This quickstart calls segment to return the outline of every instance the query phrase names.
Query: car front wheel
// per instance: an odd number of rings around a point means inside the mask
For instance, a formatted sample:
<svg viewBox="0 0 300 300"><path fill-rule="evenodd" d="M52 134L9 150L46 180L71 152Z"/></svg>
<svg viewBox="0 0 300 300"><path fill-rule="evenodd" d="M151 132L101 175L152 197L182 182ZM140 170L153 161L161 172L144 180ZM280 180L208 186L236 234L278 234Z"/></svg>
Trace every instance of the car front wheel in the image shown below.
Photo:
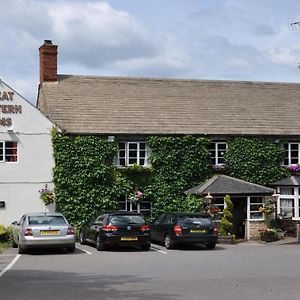
<svg viewBox="0 0 300 300"><path fill-rule="evenodd" d="M169 235L167 235L164 240L164 244L167 249L171 249L174 248L174 243Z"/></svg>
<svg viewBox="0 0 300 300"><path fill-rule="evenodd" d="M79 237L79 241L81 245L87 244L86 243L86 242L84 238L83 232L80 232Z"/></svg>

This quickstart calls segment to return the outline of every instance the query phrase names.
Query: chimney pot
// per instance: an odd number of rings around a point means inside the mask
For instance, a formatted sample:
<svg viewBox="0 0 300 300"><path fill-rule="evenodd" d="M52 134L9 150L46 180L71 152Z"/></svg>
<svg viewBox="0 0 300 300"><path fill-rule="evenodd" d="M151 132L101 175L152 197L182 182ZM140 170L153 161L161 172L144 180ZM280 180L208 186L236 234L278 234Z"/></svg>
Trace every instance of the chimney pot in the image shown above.
<svg viewBox="0 0 300 300"><path fill-rule="evenodd" d="M48 45L52 45L52 40L44 40L44 44Z"/></svg>

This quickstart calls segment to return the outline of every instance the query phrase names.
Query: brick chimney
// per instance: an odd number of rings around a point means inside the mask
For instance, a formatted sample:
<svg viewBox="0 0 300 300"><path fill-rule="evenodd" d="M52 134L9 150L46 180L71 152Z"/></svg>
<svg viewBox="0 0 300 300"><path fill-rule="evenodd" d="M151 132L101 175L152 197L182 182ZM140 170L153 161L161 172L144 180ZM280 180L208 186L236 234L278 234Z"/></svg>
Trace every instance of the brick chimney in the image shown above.
<svg viewBox="0 0 300 300"><path fill-rule="evenodd" d="M44 40L44 44L39 48L40 64L40 84L41 84L46 81L57 81L57 45L53 45L51 40Z"/></svg>

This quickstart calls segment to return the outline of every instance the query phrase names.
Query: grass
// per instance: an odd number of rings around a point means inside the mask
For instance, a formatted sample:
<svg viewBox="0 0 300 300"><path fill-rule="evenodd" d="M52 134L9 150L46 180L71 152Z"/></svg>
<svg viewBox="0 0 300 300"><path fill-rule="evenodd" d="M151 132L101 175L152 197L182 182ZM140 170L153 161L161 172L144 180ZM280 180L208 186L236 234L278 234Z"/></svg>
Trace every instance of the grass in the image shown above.
<svg viewBox="0 0 300 300"><path fill-rule="evenodd" d="M10 242L0 242L0 253L1 253L5 250L12 247L12 243Z"/></svg>

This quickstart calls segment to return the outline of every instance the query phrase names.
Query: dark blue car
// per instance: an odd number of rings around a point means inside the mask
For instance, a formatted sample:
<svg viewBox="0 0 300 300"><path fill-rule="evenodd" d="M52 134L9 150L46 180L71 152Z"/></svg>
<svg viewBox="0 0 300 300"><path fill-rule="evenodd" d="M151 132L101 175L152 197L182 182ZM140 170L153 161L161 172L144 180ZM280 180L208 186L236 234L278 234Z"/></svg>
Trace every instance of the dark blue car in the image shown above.
<svg viewBox="0 0 300 300"><path fill-rule="evenodd" d="M217 242L218 236L218 231L217 227L213 224L212 220L206 215L199 213L182 213L166 213L161 215L151 226L151 237L152 241L164 243L165 247L169 249L173 248L180 244L193 244L200 243L205 244L208 249L214 249Z"/></svg>

